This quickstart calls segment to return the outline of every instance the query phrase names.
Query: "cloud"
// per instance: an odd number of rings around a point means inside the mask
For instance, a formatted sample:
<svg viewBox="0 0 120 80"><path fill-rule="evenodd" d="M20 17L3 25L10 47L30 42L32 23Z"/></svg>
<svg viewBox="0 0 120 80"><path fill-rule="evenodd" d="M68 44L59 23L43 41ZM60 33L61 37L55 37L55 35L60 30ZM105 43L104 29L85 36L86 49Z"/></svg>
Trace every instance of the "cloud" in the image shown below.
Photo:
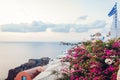
<svg viewBox="0 0 120 80"><path fill-rule="evenodd" d="M101 29L105 29L106 25L106 22L101 20L96 20L95 22L88 24L58 24L46 23L39 21L35 21L31 23L27 23L15 24L9 24L1 25L0 40L1 41L31 41L29 42L36 41L47 41L45 42L50 41L79 41L86 40L90 37L89 36L92 32L99 31L104 31Z"/></svg>
<svg viewBox="0 0 120 80"><path fill-rule="evenodd" d="M86 20L88 17L89 16L86 15L78 17L78 20Z"/></svg>
<svg viewBox="0 0 120 80"><path fill-rule="evenodd" d="M1 25L1 31L4 32L43 32L47 31L51 32L49 31L54 32L66 32L64 33L73 32L87 32L92 29L104 28L106 26L106 22L101 20L96 20L95 22L88 24L58 24L46 23L39 21L35 21L31 23L27 23L15 24L9 24Z"/></svg>
<svg viewBox="0 0 120 80"><path fill-rule="evenodd" d="M52 31L55 32L69 32L71 25L69 24L57 24L59 25L54 25L56 26L52 28Z"/></svg>
<svg viewBox="0 0 120 80"><path fill-rule="evenodd" d="M5 32L42 32L46 30L47 26L47 24L45 24L42 22L38 22L34 21L34 22L30 24L26 23L16 24L7 24L0 26L2 27L2 31Z"/></svg>
<svg viewBox="0 0 120 80"><path fill-rule="evenodd" d="M106 22L101 20L99 20L95 21L94 23L92 23L90 28L104 28L106 26Z"/></svg>

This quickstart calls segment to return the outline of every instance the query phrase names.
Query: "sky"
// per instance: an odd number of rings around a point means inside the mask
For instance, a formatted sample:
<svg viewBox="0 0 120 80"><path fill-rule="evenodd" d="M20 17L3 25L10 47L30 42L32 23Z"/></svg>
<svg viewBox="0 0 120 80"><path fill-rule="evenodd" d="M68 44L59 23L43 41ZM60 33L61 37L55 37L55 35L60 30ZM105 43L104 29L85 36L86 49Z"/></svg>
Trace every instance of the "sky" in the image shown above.
<svg viewBox="0 0 120 80"><path fill-rule="evenodd" d="M108 33L110 30L111 25L112 23L112 19L114 18L107 16L110 11L116 2L118 3L118 13L120 12L119 10L120 8L120 0L0 0L0 41L24 41L28 42L30 41L34 42L39 41L76 41L87 40L91 34L98 32L100 32L104 35ZM120 18L120 15L118 14L118 18Z"/></svg>

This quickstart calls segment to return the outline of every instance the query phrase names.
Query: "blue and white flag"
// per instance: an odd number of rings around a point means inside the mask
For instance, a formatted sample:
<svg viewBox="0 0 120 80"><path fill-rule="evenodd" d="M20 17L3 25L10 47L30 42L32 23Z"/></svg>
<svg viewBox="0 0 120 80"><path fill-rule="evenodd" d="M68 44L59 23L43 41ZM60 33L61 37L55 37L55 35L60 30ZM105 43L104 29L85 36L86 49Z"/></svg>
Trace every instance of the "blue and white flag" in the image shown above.
<svg viewBox="0 0 120 80"><path fill-rule="evenodd" d="M115 4L112 9L109 13L108 16L110 17L116 13L117 13L117 4Z"/></svg>

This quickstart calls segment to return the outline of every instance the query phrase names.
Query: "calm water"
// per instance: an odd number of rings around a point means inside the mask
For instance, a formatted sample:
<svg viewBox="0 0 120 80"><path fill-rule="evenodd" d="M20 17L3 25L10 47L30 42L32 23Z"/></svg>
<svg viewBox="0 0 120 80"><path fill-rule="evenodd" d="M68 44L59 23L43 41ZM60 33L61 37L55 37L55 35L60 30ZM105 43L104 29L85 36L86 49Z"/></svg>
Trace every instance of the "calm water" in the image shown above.
<svg viewBox="0 0 120 80"><path fill-rule="evenodd" d="M38 59L42 57L47 57L54 58L61 54L63 54L66 50L70 48L71 46L60 45L60 43L54 42L27 42L29 43L23 42L25 43L21 42L23 43L19 42L18 43L14 42L1 42L0 45L0 80L2 80L7 77L8 71L8 70L16 67L28 61L28 59L33 58Z"/></svg>

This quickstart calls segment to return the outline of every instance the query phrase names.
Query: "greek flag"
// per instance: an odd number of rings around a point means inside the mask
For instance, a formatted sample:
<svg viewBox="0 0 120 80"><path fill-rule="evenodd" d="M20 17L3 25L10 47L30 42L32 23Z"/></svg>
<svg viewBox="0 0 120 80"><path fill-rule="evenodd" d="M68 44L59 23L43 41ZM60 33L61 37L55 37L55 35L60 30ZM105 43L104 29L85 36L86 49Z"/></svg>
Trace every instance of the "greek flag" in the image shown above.
<svg viewBox="0 0 120 80"><path fill-rule="evenodd" d="M108 16L110 17L116 13L117 13L117 4L115 4L112 9L109 13Z"/></svg>

